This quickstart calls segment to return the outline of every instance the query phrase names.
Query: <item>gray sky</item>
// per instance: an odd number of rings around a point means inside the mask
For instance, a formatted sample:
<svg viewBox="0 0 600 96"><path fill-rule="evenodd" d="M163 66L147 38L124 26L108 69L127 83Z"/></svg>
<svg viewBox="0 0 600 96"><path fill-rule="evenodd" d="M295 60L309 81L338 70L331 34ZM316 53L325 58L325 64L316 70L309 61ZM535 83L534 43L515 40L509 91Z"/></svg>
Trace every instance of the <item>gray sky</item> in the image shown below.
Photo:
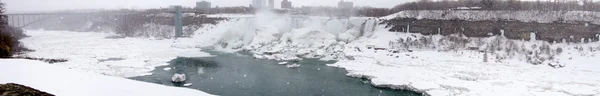
<svg viewBox="0 0 600 96"><path fill-rule="evenodd" d="M202 0L0 0L6 3L7 12L11 13L16 12L26 12L49 11L63 10L78 9L120 9L124 8L131 9L143 9L154 8L167 7L170 5L181 5L191 7L195 6L195 2ZM347 1L351 1L355 3L355 6L369 6L390 8L394 6L406 2L413 1L415 0L344 0ZM317 6L337 6L337 2L341 0L287 0L292 2L295 7L306 5ZM213 6L248 6L251 2L251 0L206 0L212 2ZM282 0L275 0L277 8Z"/></svg>

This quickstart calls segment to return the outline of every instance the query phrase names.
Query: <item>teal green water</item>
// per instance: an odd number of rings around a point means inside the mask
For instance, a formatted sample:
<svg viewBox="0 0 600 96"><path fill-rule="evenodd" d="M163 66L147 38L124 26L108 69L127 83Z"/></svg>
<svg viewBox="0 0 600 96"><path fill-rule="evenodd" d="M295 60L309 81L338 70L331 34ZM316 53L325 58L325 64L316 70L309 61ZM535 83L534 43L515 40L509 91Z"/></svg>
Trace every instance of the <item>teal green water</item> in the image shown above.
<svg viewBox="0 0 600 96"><path fill-rule="evenodd" d="M416 92L401 90L395 90L384 88L377 88L370 85L368 81L357 78L352 78L344 75L347 73L344 69L325 66L328 64L335 63L335 61L321 61L313 59L307 59L297 62L302 65L297 68L288 68L284 65L278 65L279 61L269 60L259 60L252 57L238 54L211 52L217 57L193 58L178 58L170 62L170 65L157 67L153 72L153 75L144 76L131 78L131 79L149 82L171 86L182 86L170 82L171 76L175 73L185 73L188 79L185 83L193 83L189 88L197 89L212 94L227 96L421 96L421 94ZM167 68L173 69L166 71L162 69Z"/></svg>

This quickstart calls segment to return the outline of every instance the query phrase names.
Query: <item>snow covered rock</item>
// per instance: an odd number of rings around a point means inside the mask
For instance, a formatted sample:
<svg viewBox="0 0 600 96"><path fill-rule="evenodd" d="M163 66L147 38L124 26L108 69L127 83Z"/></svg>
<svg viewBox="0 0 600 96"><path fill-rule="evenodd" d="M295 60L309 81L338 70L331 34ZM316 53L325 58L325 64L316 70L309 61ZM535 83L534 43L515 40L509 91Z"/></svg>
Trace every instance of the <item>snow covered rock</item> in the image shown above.
<svg viewBox="0 0 600 96"><path fill-rule="evenodd" d="M172 82L178 83L183 82L187 81L186 80L186 75L184 74L179 74L177 73L173 75L172 78Z"/></svg>
<svg viewBox="0 0 600 96"><path fill-rule="evenodd" d="M340 34L337 36L337 40L342 41L347 43L354 40L358 38L359 32L356 30L349 30L345 32Z"/></svg>
<svg viewBox="0 0 600 96"><path fill-rule="evenodd" d="M300 64L295 63L293 64L286 65L286 67L291 68L297 68L301 66Z"/></svg>
<svg viewBox="0 0 600 96"><path fill-rule="evenodd" d="M262 46L273 42L278 40L279 38L278 34L280 34L279 29L276 28L272 26L262 26L264 27L257 28L254 34L256 35L253 38L251 43L246 47L251 47L249 48L245 48L248 49L252 49L257 47L261 47Z"/></svg>
<svg viewBox="0 0 600 96"><path fill-rule="evenodd" d="M291 33L284 34L281 38L282 41L291 42L292 47L293 46L304 47L314 47L312 48L319 47L323 47L336 43L336 36L330 33L326 32L322 30L314 29L303 28L301 29L297 29L293 30Z"/></svg>

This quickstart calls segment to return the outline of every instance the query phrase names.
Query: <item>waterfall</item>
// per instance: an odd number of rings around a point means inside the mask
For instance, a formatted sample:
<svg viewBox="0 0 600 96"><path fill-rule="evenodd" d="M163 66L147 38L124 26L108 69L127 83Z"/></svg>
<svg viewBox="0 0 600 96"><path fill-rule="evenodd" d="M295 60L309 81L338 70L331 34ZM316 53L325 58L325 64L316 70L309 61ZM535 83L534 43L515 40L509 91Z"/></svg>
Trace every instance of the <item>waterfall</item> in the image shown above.
<svg viewBox="0 0 600 96"><path fill-rule="evenodd" d="M365 24L363 30L365 32L373 32L375 27L376 21L375 19L369 19L365 21Z"/></svg>

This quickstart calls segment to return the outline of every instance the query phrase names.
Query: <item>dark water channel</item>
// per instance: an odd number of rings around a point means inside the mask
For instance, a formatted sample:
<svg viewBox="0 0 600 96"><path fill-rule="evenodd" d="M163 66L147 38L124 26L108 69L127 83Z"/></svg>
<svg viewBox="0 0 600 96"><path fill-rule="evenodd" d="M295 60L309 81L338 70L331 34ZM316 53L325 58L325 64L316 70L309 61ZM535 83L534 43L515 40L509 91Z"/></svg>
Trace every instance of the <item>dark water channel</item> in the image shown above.
<svg viewBox="0 0 600 96"><path fill-rule="evenodd" d="M158 67L152 71L152 75L129 78L136 80L161 84L171 86L175 86L170 80L174 73L184 73L188 76L186 83L191 83L192 85L186 87L200 90L211 94L227 96L420 96L421 94L411 91L395 90L384 88L377 88L372 86L367 81L356 78L347 77L344 69L325 66L328 64L335 63L335 61L323 61L312 59L306 59L298 62L301 66L297 68L289 68L284 65L278 65L279 61L269 60L259 60L247 55L231 53L210 52L216 57L188 58L178 58L169 62L170 65ZM163 70L166 68L172 68L169 70Z"/></svg>

